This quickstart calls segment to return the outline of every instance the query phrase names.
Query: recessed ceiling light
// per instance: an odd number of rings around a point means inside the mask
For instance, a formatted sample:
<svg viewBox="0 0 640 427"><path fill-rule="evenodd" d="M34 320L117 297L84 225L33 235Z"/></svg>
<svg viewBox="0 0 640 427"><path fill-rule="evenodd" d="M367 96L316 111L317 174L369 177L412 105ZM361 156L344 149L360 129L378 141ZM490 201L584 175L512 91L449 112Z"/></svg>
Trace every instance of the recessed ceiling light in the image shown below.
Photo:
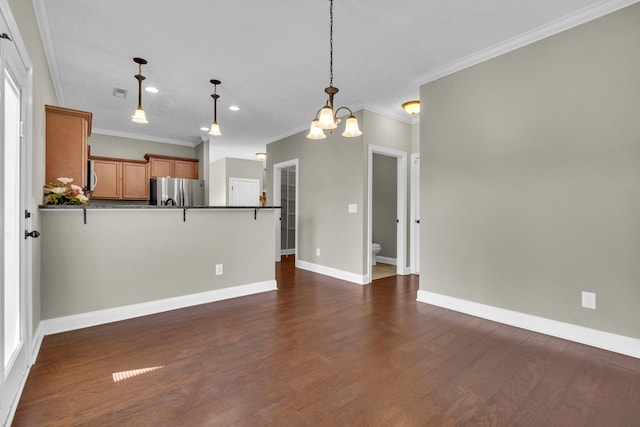
<svg viewBox="0 0 640 427"><path fill-rule="evenodd" d="M148 86L144 89L148 92L153 93L157 93L160 91L156 88L151 86Z"/></svg>
<svg viewBox="0 0 640 427"><path fill-rule="evenodd" d="M201 127L200 130L203 131L209 131L209 127Z"/></svg>
<svg viewBox="0 0 640 427"><path fill-rule="evenodd" d="M233 105L228 108L233 111L237 111L241 109L237 106Z"/></svg>

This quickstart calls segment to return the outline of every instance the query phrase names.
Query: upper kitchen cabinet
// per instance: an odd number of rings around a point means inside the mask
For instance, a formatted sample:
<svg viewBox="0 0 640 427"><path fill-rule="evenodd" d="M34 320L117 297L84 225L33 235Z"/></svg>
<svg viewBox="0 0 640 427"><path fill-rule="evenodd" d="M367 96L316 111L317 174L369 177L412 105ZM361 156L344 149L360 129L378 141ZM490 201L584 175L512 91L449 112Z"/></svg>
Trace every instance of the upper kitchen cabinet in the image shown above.
<svg viewBox="0 0 640 427"><path fill-rule="evenodd" d="M150 177L168 177L179 178L198 179L198 159L183 158L150 154L146 154L145 158L149 161Z"/></svg>
<svg viewBox="0 0 640 427"><path fill-rule="evenodd" d="M45 105L46 117L46 153L45 178L46 182L54 182L60 177L73 178L73 183L82 187L87 185L88 138L91 133L92 113L88 112L53 106Z"/></svg>
<svg viewBox="0 0 640 427"><path fill-rule="evenodd" d="M122 200L149 200L149 178L147 162L134 160L91 156L94 163L94 171L96 175L96 183L94 191L91 195L91 199Z"/></svg>

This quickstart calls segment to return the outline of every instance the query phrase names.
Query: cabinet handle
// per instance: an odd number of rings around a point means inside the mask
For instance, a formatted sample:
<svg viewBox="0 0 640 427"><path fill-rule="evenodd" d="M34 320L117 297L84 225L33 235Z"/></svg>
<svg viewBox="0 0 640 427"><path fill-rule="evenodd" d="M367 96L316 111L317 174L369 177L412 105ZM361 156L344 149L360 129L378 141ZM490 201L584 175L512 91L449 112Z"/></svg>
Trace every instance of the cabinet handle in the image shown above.
<svg viewBox="0 0 640 427"><path fill-rule="evenodd" d="M95 171L93 171L93 189L95 190L96 187L98 182L98 177Z"/></svg>

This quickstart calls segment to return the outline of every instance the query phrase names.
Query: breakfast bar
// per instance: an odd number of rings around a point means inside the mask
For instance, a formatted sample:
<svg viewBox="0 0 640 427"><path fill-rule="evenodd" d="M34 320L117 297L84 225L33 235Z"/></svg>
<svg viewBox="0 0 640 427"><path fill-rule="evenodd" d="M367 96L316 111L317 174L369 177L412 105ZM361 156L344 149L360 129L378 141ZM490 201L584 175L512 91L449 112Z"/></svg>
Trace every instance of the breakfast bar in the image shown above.
<svg viewBox="0 0 640 427"><path fill-rule="evenodd" d="M147 206L41 206L42 228L41 232L42 258L42 316L46 334L104 323L224 299L276 289L274 262L275 252L275 226L277 207L163 207Z"/></svg>

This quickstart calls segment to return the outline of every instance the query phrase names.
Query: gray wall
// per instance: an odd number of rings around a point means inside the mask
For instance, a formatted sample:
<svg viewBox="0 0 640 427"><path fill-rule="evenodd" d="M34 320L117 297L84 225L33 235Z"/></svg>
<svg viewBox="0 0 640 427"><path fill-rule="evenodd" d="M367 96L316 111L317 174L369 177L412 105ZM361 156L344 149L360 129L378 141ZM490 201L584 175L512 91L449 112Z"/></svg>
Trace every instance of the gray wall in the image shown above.
<svg viewBox="0 0 640 427"><path fill-rule="evenodd" d="M363 137L349 138L342 137L339 132L327 133L327 138L322 140L310 140L306 138L308 130L267 145L267 204L278 205L279 201L273 202L273 164L299 158L298 170L299 188L298 246L297 251L299 260L360 275L364 274L364 220L366 216L364 192L365 185L366 153ZM348 213L348 205L354 203L358 205L358 213ZM361 111L356 113L361 127L363 122ZM316 256L316 248L321 249L321 256Z"/></svg>
<svg viewBox="0 0 640 427"><path fill-rule="evenodd" d="M137 160L144 160L144 155L148 153L170 156L190 158L198 158L196 151L194 147L162 143L144 140L92 133L88 142L91 148L91 155L96 156L110 157Z"/></svg>
<svg viewBox="0 0 640 427"><path fill-rule="evenodd" d="M380 244L382 248L378 255L391 258L396 258L397 234L396 230L397 226L397 158L374 153L373 156L372 179L372 241Z"/></svg>
<svg viewBox="0 0 640 427"><path fill-rule="evenodd" d="M411 148L411 125L363 110L356 113L363 135L357 138L345 138L341 136L341 127L333 134L328 133L325 140L310 140L306 138L307 130L267 145L267 197L269 205L273 203L273 164L299 158L299 201L298 258L307 262L365 276L368 271L367 261L368 233L368 188L367 179L368 145L375 145L410 152ZM358 213L348 213L348 204L358 204ZM321 256L316 256L316 248L321 248Z"/></svg>
<svg viewBox="0 0 640 427"><path fill-rule="evenodd" d="M43 210L42 241L43 250L42 266L46 274L46 282L43 286L42 319L49 319L237 286L274 280L275 237L273 232L274 210L261 210L255 220L253 210L189 210L184 223L182 209L166 209L88 210L87 225L83 224L82 209L69 210ZM223 264L224 275L215 276L215 264Z"/></svg>
<svg viewBox="0 0 640 427"><path fill-rule="evenodd" d="M57 105L57 99L46 60L40 35L35 18L32 1L9 0L9 4L28 52L33 68L33 104L32 115L33 119L32 138L32 192L37 204L42 201L42 188L45 182L45 119L44 104ZM32 333L37 329L41 319L41 242L37 239L32 239L32 305L33 309L32 318ZM32 209L32 229L41 230L41 215L37 209Z"/></svg>
<svg viewBox="0 0 640 427"><path fill-rule="evenodd" d="M421 264L420 289L623 335L640 338L640 318L637 306L640 296L640 79L640 3L421 87L421 100L428 100L429 109L423 109L420 126L421 152ZM582 291L597 292L597 310L582 309L579 302Z"/></svg>

